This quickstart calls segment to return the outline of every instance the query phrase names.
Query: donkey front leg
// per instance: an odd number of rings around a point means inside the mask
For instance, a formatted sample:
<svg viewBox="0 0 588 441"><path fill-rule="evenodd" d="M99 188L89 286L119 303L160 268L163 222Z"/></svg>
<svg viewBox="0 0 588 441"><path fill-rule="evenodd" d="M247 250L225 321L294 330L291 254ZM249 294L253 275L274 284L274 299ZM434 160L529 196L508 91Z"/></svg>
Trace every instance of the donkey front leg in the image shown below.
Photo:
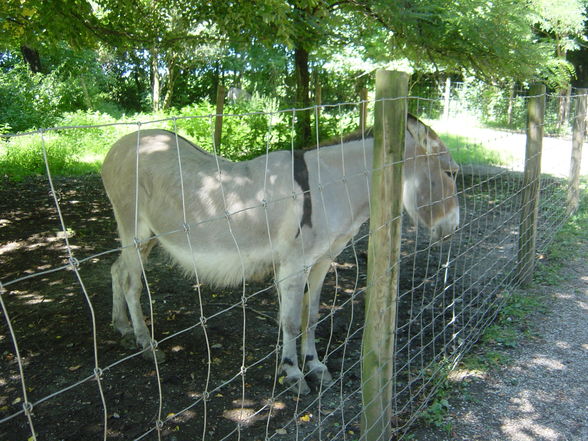
<svg viewBox="0 0 588 441"><path fill-rule="evenodd" d="M306 274L300 271L300 267L297 268L286 264L286 268L280 268L277 275L278 292L280 300L280 324L283 335L283 342L281 363L281 367L286 375L285 381L294 392L305 395L309 393L310 389L298 365L297 348L297 338L300 333L302 303L304 295L304 290L306 283Z"/></svg>
<svg viewBox="0 0 588 441"><path fill-rule="evenodd" d="M331 263L331 259L324 259L317 262L311 269L308 279L308 290L307 295L304 300L305 307L303 313L302 349L301 351L304 358L305 369L311 377L318 381L323 385L329 385L332 381L332 377L326 365L320 361L317 353L315 341L315 333L319 314L320 296L324 280Z"/></svg>

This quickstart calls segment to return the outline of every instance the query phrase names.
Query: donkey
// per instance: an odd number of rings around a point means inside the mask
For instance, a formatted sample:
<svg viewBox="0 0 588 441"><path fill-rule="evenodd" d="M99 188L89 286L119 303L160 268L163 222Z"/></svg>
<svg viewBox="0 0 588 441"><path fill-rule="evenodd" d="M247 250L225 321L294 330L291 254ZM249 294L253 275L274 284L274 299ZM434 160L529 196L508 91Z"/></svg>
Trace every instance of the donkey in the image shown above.
<svg viewBox="0 0 588 441"><path fill-rule="evenodd" d="M243 162L234 162L212 155L174 133L155 128L129 134L117 141L106 156L102 170L102 179L114 211L123 252L111 267L113 294L113 325L127 341L134 336L135 343L144 349L151 347L152 341L141 310L142 267L157 241L180 267L199 281L220 287L232 287L272 275L276 283L280 304L279 321L283 334L281 365L287 384L303 395L311 392L297 358L297 339L302 330L301 357L308 376L327 385L333 380L326 365L319 359L315 345L315 329L317 324L320 294L324 279L333 261L369 217L369 193L373 146L373 136L359 133L327 146L304 151L277 151ZM452 234L459 225L459 208L455 180L458 167L437 135L419 120L409 115L407 123L403 192L405 208L410 217L430 230L432 240L439 240ZM144 352L162 360L163 352L153 350ZM306 291L308 305L302 307Z"/></svg>

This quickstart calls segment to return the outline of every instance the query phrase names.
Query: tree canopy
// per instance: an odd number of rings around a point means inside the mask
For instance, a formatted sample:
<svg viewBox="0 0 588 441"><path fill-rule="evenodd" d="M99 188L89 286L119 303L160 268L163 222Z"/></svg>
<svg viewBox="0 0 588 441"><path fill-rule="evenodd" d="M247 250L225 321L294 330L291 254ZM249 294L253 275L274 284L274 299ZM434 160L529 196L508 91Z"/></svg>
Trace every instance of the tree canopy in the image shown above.
<svg viewBox="0 0 588 441"><path fill-rule="evenodd" d="M13 78L25 75L16 65L23 62L30 72L75 83L76 97L68 97L73 106L91 108L107 102L126 111L167 108L213 97L220 81L278 98L287 106L307 107L311 102L312 82L320 80L324 87L323 97L334 101L354 98L362 78L376 67L388 67L399 63L415 72L435 75L474 76L488 82L511 81L553 80L557 87L564 87L574 76L574 68L566 59L567 53L581 47L585 31L586 0L404 0L392 2L388 0L260 0L253 2L223 0L5 0L0 13L0 68ZM303 126L310 123L301 118Z"/></svg>

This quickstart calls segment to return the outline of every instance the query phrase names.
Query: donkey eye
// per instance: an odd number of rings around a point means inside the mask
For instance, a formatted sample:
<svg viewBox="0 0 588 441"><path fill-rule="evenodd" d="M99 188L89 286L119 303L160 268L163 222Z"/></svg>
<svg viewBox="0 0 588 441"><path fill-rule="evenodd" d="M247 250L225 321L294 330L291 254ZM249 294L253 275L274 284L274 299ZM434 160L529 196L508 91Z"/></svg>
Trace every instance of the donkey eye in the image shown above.
<svg viewBox="0 0 588 441"><path fill-rule="evenodd" d="M445 174L452 179L455 180L457 175L457 171L451 170L444 170Z"/></svg>

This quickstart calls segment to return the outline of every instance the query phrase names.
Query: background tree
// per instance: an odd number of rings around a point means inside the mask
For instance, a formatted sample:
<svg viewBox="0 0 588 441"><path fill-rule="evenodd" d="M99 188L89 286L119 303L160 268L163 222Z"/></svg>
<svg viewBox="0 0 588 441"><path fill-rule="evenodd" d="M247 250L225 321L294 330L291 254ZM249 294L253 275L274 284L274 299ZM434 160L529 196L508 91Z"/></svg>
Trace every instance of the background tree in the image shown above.
<svg viewBox="0 0 588 441"><path fill-rule="evenodd" d="M571 65L565 61L565 53L571 49L584 20L585 0L513 2L509 0L471 0L457 4L448 0L416 0L396 2L385 0L264 0L253 2L186 0L5 0L0 16L0 65L7 80L2 87L15 93L16 87L35 87L50 80L59 96L47 97L55 113L78 109L93 109L111 112L165 111L215 97L219 82L226 82L278 99L281 107L310 107L311 80L322 85L323 102L354 100L372 70L378 67L405 66L422 79L476 77L489 84L522 82L546 78L554 88L572 73ZM296 126L298 144L303 145L311 141L311 112L300 112ZM21 62L32 76L27 80Z"/></svg>

